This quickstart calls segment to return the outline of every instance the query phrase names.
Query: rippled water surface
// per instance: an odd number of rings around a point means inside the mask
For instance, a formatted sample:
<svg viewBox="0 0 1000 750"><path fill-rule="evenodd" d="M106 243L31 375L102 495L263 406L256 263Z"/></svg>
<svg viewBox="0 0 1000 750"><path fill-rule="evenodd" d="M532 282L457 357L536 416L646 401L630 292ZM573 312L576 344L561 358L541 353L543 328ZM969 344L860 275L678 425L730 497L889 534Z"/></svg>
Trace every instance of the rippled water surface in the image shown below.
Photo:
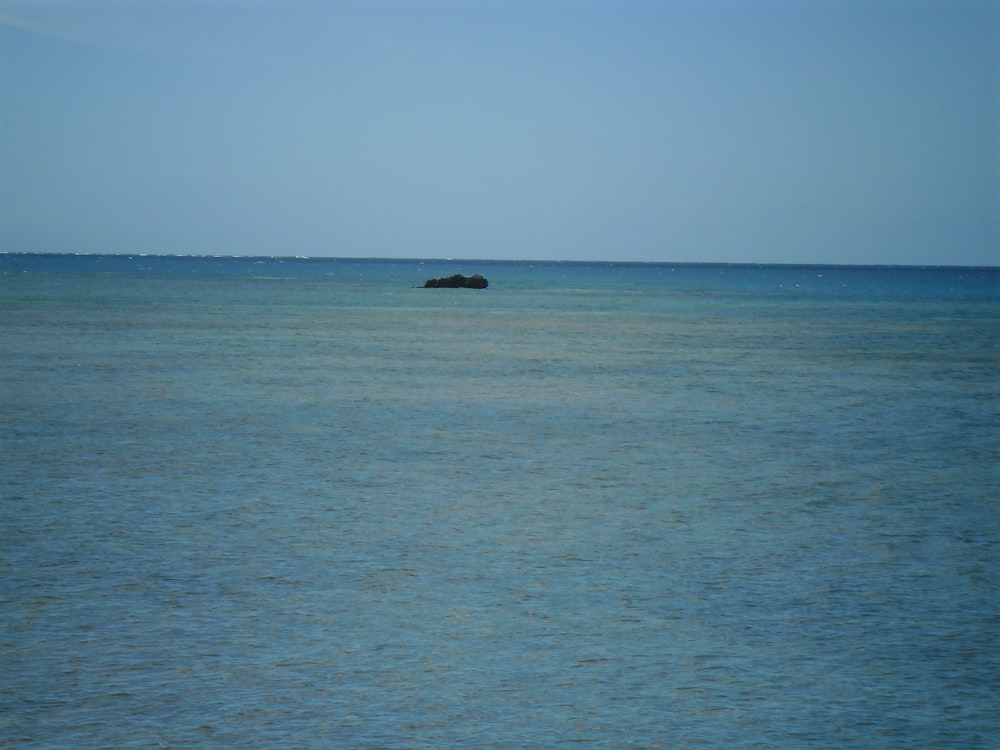
<svg viewBox="0 0 1000 750"><path fill-rule="evenodd" d="M996 748L1000 657L997 347L1000 313L997 270L762 267L57 257L0 256L0 657L0 747L537 748L641 747ZM428 276L482 271L491 281L486 291L414 289Z"/></svg>

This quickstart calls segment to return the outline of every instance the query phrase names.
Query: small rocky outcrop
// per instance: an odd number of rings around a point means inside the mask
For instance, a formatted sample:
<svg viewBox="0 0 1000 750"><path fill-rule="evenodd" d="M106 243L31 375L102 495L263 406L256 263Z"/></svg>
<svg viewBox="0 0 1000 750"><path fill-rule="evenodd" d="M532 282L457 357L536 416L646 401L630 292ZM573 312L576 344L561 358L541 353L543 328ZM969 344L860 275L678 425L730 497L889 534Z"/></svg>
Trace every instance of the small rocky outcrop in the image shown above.
<svg viewBox="0 0 1000 750"><path fill-rule="evenodd" d="M429 279L424 283L423 288L460 288L483 289L488 287L488 281L483 276L476 274L469 276L459 274L455 274L451 276L434 279Z"/></svg>

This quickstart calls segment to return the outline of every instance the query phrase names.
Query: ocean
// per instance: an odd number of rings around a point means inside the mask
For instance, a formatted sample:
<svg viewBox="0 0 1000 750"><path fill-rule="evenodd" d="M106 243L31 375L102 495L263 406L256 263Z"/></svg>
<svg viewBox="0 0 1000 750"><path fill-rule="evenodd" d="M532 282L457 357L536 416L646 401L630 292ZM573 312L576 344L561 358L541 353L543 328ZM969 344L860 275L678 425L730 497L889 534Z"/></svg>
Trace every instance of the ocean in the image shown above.
<svg viewBox="0 0 1000 750"><path fill-rule="evenodd" d="M1000 534L999 269L59 255L0 253L0 744L3 748L996 748L1000 742ZM490 282L486 290L419 288L424 279L481 272Z"/></svg>

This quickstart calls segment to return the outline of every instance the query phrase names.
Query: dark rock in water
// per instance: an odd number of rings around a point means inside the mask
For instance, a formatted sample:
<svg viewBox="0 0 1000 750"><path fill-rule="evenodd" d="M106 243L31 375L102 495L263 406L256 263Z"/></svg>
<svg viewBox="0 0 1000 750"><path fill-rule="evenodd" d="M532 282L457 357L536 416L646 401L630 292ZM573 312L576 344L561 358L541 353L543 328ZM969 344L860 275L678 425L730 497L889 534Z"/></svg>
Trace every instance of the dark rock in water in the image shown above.
<svg viewBox="0 0 1000 750"><path fill-rule="evenodd" d="M449 277L445 277L427 280L422 288L460 288L483 289L488 287L488 281L483 276L476 274L469 276L465 276L460 274L456 274Z"/></svg>

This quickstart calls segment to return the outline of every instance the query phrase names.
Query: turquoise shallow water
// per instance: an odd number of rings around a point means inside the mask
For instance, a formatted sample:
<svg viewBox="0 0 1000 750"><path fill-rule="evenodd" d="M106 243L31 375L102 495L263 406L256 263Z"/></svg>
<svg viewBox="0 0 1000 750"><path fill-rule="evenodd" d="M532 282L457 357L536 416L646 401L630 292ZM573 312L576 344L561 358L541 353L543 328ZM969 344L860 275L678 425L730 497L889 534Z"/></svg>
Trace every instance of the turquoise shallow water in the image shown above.
<svg viewBox="0 0 1000 750"><path fill-rule="evenodd" d="M0 425L0 650L0 745L7 747L272 747L276 748L617 747L986 748L996 746L1000 647L997 366L1000 301L997 270L36 256L0 256ZM486 291L415 289L425 277L482 271L492 283Z"/></svg>

